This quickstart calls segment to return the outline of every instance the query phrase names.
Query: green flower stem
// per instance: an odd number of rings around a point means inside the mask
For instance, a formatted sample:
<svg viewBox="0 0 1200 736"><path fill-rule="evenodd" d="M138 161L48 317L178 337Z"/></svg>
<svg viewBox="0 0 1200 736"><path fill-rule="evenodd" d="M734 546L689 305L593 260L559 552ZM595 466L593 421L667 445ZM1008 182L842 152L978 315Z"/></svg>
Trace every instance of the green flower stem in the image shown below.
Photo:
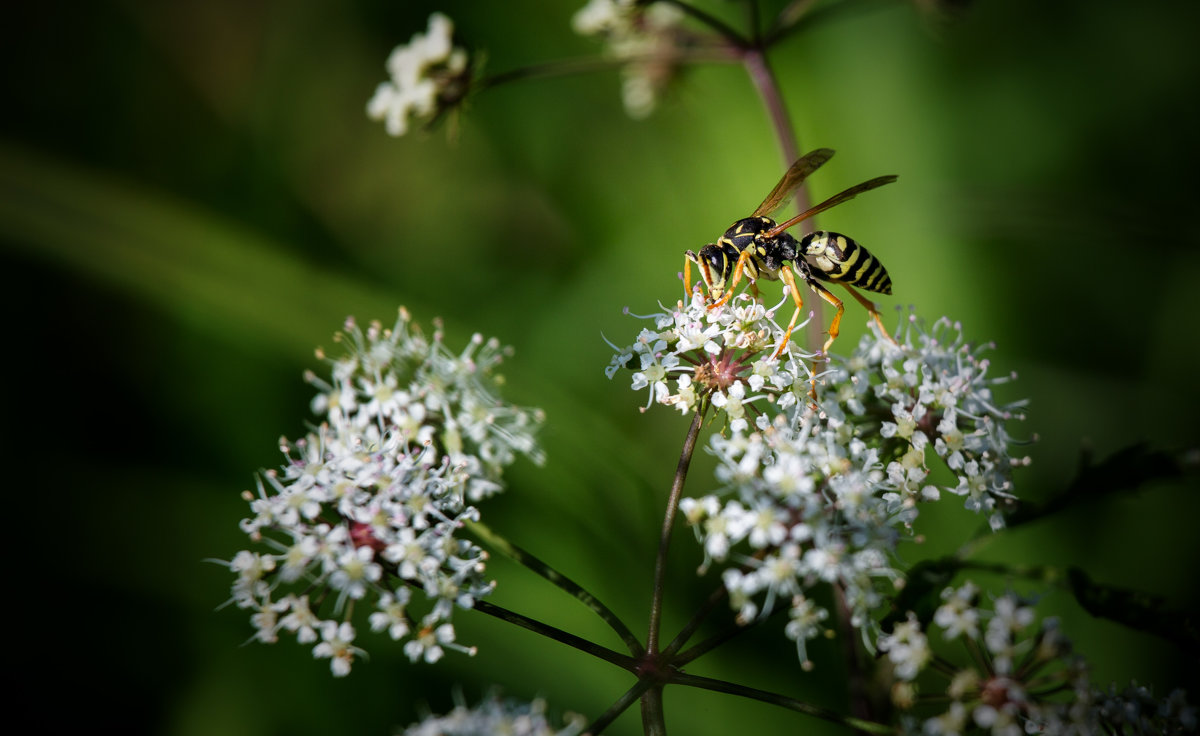
<svg viewBox="0 0 1200 736"><path fill-rule="evenodd" d="M784 169L789 166L799 157L799 145L776 78L766 59L765 46L746 50L742 58L743 64L761 99L771 121L782 152ZM823 344L822 328L823 324L821 299L814 299L809 302L809 310L813 316L806 327L807 343L810 347ZM797 188L794 199L797 213L806 211L812 205L806 181ZM815 220L811 217L797 225L802 236L814 232Z"/></svg>
<svg viewBox="0 0 1200 736"><path fill-rule="evenodd" d="M750 42L733 28L714 16L681 0L659 0L665 5L673 5L706 26L733 45L743 48L749 47Z"/></svg>
<svg viewBox="0 0 1200 736"><path fill-rule="evenodd" d="M781 149L785 168L799 157L799 149L793 126L776 79L767 62L764 49L752 48L744 51L742 58L743 64L768 113ZM810 206L806 186L802 184L796 195L797 212L803 212ZM804 233L812 232L811 220L799 225Z"/></svg>
<svg viewBox="0 0 1200 736"><path fill-rule="evenodd" d="M722 585L717 588L697 611L692 618L663 651L664 656L670 657L686 644L695 631L716 606L728 596L728 589Z"/></svg>
<svg viewBox="0 0 1200 736"><path fill-rule="evenodd" d="M480 612L508 622L572 647L630 671L637 670L638 661L628 656L591 642L578 636L496 605L486 601L476 600L473 608Z"/></svg>
<svg viewBox="0 0 1200 736"><path fill-rule="evenodd" d="M835 613L839 626L839 636L847 668L847 686L851 711L857 717L866 719L871 716L871 708L870 685L866 671L866 658L864 648L852 622L850 609L846 602L844 589L838 584L834 584Z"/></svg>
<svg viewBox="0 0 1200 736"><path fill-rule="evenodd" d="M585 736L601 733L607 727L634 702L653 686L653 682L646 680L640 680L628 690L602 714L587 726L583 732Z"/></svg>
<svg viewBox="0 0 1200 736"><path fill-rule="evenodd" d="M574 597L600 617L621 639L634 657L641 656L645 650L640 641L614 612L581 586L556 570L539 558L497 534L481 522L467 521L465 528L492 549L510 558L536 573Z"/></svg>
<svg viewBox="0 0 1200 736"><path fill-rule="evenodd" d="M765 36L763 45L768 48L794 33L810 30L819 24L839 18L893 8L895 4L893 0L845 0L833 3L819 3L813 0L796 0L778 14L775 24Z"/></svg>
<svg viewBox="0 0 1200 736"><path fill-rule="evenodd" d="M676 673L670 678L670 683L693 687L745 697L774 705L848 727L864 733L875 734L896 734L896 730L889 726L871 721L842 715L834 711L816 706L782 695L720 680L682 673Z"/></svg>
<svg viewBox="0 0 1200 736"><path fill-rule="evenodd" d="M665 716L662 697L663 689L661 684L653 683L641 697L641 706L643 726L643 733L647 736L666 736Z"/></svg>
<svg viewBox="0 0 1200 736"><path fill-rule="evenodd" d="M659 638L666 573L666 560L676 514L684 485L705 411L700 409L695 412L683 446L670 492L667 501L655 565L654 580L647 645L647 652L651 655L657 655L659 651Z"/></svg>
<svg viewBox="0 0 1200 736"><path fill-rule="evenodd" d="M756 618L745 625L734 625L706 639L684 651L672 659L672 663L678 666L682 666L700 657L739 635L758 623L761 619Z"/></svg>
<svg viewBox="0 0 1200 736"><path fill-rule="evenodd" d="M700 47L672 52L668 58L658 54L631 55L611 58L590 57L574 59L564 59L525 66L483 77L473 83L473 92L479 92L513 82L531 79L541 79L618 70L631 63L667 61L673 64L704 63L735 63L738 57L723 46Z"/></svg>
<svg viewBox="0 0 1200 736"><path fill-rule="evenodd" d="M775 26L767 33L764 44L768 46L776 42L785 36L796 27L816 4L816 0L794 0L777 15Z"/></svg>

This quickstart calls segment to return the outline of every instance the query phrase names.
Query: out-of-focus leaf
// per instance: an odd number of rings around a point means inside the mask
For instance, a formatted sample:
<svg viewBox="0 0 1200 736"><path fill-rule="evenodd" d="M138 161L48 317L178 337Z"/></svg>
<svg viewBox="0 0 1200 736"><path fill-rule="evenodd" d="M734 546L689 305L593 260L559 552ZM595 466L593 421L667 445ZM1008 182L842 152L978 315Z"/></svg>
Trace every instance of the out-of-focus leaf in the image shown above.
<svg viewBox="0 0 1200 736"><path fill-rule="evenodd" d="M1091 503L1115 493L1136 491L1144 484L1151 481L1175 478L1197 469L1193 453L1176 453L1149 449L1143 444L1137 444L1119 451L1097 464L1092 464L1089 452L1082 455L1078 474L1073 482L1058 495L1039 505L1023 503L1015 512L1005 519L1010 528L1083 504Z"/></svg>
<svg viewBox="0 0 1200 736"><path fill-rule="evenodd" d="M331 320L350 314L388 318L398 308L395 299L352 277L328 271L296 258L283 248L212 213L173 200L163 194L36 153L0 144L0 233L4 242L147 300L188 321L215 331L232 331L250 339L275 341L277 346L295 354L310 354L314 345L327 339ZM419 305L409 304L416 313L430 313Z"/></svg>
<svg viewBox="0 0 1200 736"><path fill-rule="evenodd" d="M1070 587L1080 605L1091 615L1115 621L1131 628L1156 635L1182 647L1192 654L1200 655L1200 629L1194 613L1169 609L1162 597L1144 592L1114 587L1095 583L1082 569L1072 568L1068 572Z"/></svg>

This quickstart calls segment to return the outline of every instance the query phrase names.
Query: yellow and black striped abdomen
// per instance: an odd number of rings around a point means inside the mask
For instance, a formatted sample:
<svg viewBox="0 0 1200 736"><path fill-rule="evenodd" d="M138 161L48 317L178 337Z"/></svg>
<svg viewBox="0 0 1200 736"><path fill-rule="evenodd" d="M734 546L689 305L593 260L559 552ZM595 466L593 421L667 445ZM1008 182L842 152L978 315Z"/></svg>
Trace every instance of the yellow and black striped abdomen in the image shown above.
<svg viewBox="0 0 1200 736"><path fill-rule="evenodd" d="M818 231L799 239L797 250L810 265L813 275L824 280L856 286L866 290L887 295L891 294L891 280L882 263L865 248L849 237L834 232Z"/></svg>

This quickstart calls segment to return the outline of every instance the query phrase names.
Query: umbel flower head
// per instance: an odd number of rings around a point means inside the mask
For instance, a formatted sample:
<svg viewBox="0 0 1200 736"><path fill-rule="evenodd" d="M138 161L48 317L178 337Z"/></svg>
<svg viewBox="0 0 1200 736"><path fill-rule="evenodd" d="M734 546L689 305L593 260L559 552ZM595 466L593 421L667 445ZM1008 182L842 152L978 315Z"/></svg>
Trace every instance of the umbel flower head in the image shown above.
<svg viewBox="0 0 1200 736"><path fill-rule="evenodd" d="M390 330L375 322L364 331L351 319L338 337L347 352L331 361L331 381L308 376L319 391L312 404L322 422L299 441L281 440L284 467L261 475L256 494L246 493L253 514L240 523L255 547L238 553L227 566L236 574L231 602L251 611L256 640L272 643L285 630L303 644L315 644L313 656L330 659L334 675L345 675L359 653L351 611L364 615L370 628L401 642L411 660L437 661L447 649L470 650L457 643L451 619L455 606L468 608L494 586L484 577L486 554L475 543L457 536L464 523L480 517L474 504L501 490L501 471L521 453L540 463L542 456L533 438L542 414L503 403L496 394L500 380L493 370L507 352L495 341L476 336L457 354L444 345L440 328L428 339L403 310ZM424 600L421 614L408 610L415 593Z"/></svg>
<svg viewBox="0 0 1200 736"><path fill-rule="evenodd" d="M1039 620L1032 603L1010 592L986 601L979 588L969 581L958 587L945 589L926 634L913 614L878 641L896 680L892 697L898 707L909 713L907 732L926 736L974 733L1008 736L1035 734L1066 736L1119 733L1156 734L1195 733L1197 712L1187 704L1182 691L1173 692L1165 701L1156 701L1148 690L1134 685L1119 693L1113 687L1105 692L1091 686L1084 661L1075 654L1053 618ZM932 654L940 645L953 645L946 654Z"/></svg>
<svg viewBox="0 0 1200 736"><path fill-rule="evenodd" d="M794 341L789 341L779 356L775 354L785 331L774 319L774 313L743 292L724 305L710 308L698 289L689 301L641 318L653 324L642 329L630 346L614 348L615 353L605 373L610 379L624 368L632 369L632 389L650 391L644 411L655 403L673 407L685 415L703 407L716 407L734 430L746 429L754 417L787 409L809 390L811 373L802 359L813 357L802 352Z"/></svg>
<svg viewBox="0 0 1200 736"><path fill-rule="evenodd" d="M703 572L718 564L740 622L749 622L788 605L791 619L784 632L797 643L801 662L810 666L804 642L821 634L827 613L811 597L813 587L830 582L843 591L854 626L875 627L870 614L904 578L896 563L897 544L911 533L921 503L937 501L945 492L966 497L966 508L987 515L993 529L1003 525L1001 506L1011 500L1011 469L1027 460L1011 458L1005 420L1021 418L1015 404L998 407L991 388L1012 377L989 378L982 350L965 342L959 327L941 319L928 330L910 316L895 341L875 332L865 335L848 359L832 355L832 365L817 376L817 399L810 398L811 365L791 341L778 359L774 355L783 331L763 306L742 293L728 304L710 308L698 293L692 301L651 316L655 329L644 328L632 346L617 349L607 373L630 368L634 390L651 389L647 407L657 402L689 413L713 408L724 417L730 433L711 437L707 450L717 458L715 493L682 500L680 507L704 551ZM949 484L932 482L930 462L940 462L953 480Z"/></svg>
<svg viewBox="0 0 1200 736"><path fill-rule="evenodd" d="M388 133L393 136L402 136L408 131L410 119L429 121L460 103L469 91L472 71L469 66L467 52L452 45L453 22L442 13L434 13L429 17L428 32L415 34L409 43L394 48L386 63L391 79L379 84L367 107L368 116L374 120L383 120Z"/></svg>

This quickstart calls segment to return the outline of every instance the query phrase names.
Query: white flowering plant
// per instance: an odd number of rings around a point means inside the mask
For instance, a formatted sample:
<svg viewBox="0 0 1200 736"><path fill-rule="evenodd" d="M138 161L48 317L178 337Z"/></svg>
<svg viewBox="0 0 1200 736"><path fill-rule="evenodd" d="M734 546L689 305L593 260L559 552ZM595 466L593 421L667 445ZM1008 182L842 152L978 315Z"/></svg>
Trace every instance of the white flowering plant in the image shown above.
<svg viewBox="0 0 1200 736"><path fill-rule="evenodd" d="M251 544L223 563L234 576L229 604L248 613L254 642L293 638L345 678L372 648L390 640L418 667L477 652L458 638L457 617L482 613L561 643L632 673L635 684L590 716L552 717L544 700L520 701L494 696L411 725L404 734L600 734L637 703L644 734L665 734L664 690L682 686L741 696L862 734L1193 733L1198 713L1179 689L1159 700L1145 687L1096 686L1054 617L1039 618L1029 583L1065 586L1088 611L1193 648L1198 638L1190 618L1092 580L1084 572L1007 567L975 557L988 541L1062 508L1062 500L1035 506L1018 494L1020 469L1030 463L1023 400L1008 398L1015 376L992 369L993 343L970 340L963 324L904 311L890 330L874 312L866 334L846 352L814 350L775 319L780 305L771 305L749 277L746 287L720 298L705 283L639 317L626 340L609 341L613 354L604 374L637 393L631 408L676 413L689 423L671 484L665 493L646 633L641 637L596 594L484 523L482 509L504 500L505 471L521 457L540 465L543 412L506 403L497 367L509 353L498 341L472 336L462 349L451 348L439 324L427 335L403 308L392 324L346 322L326 377L309 374L316 420L304 438L281 441L282 467L261 473L240 526ZM686 66L706 61L742 63L759 90L790 160L797 146L765 51L802 28L811 3L789 3L768 29L743 34L689 2L591 0L573 17L575 31L604 41L602 56L484 76L477 54L455 44L453 22L440 13L387 60L390 79L379 85L366 110L395 136L459 108L467 95L519 79L616 67L623 76L624 105L633 117L646 117ZM841 709L684 669L754 627L794 649L796 673L831 671L844 680L847 706ZM621 640L623 652L492 602L491 554L508 556L581 602ZM711 594L669 641L663 633L668 551L679 526L691 531L696 576L710 584ZM1181 472L1186 461L1164 454L1117 457L1086 470L1064 496L1128 489L1167 466ZM934 506L955 505L978 531L951 556L914 561L909 551L924 541L919 517ZM837 638L845 658L836 666L821 660L814 641ZM697 447L712 458L712 476L687 484ZM808 287L815 264L798 251L787 258ZM1009 585L989 592L971 576L1003 576ZM701 625L716 623L719 633L694 643ZM798 187L800 210L807 210L807 192ZM776 276L764 260L759 277ZM823 323L813 314L799 328Z"/></svg>

